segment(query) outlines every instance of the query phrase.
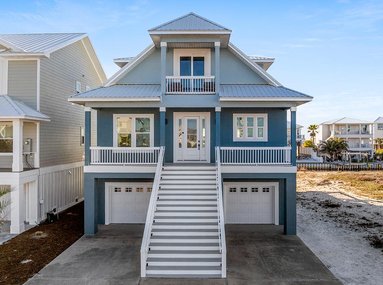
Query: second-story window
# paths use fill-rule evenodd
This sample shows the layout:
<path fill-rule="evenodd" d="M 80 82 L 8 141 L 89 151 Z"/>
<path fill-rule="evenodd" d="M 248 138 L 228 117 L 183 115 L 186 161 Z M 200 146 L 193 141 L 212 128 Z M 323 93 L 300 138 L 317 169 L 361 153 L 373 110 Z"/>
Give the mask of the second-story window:
<path fill-rule="evenodd" d="M 133 114 L 129 115 L 115 115 L 115 125 L 114 130 L 115 136 L 114 141 L 114 145 L 118 147 L 148 147 L 153 146 L 153 136 L 154 130 L 153 126 L 154 122 L 153 119 L 153 115 L 149 114 L 145 115 L 143 114 Z"/>
<path fill-rule="evenodd" d="M 267 114 L 233 114 L 233 141 L 267 141 L 268 134 L 267 125 Z"/>
<path fill-rule="evenodd" d="M 13 151 L 13 127 L 12 122 L 0 122 L 0 153 L 12 153 Z"/>
<path fill-rule="evenodd" d="M 204 57 L 195 56 L 183 56 L 181 57 L 180 58 L 180 75 L 183 76 L 204 76 L 204 69 L 205 61 Z"/>
<path fill-rule="evenodd" d="M 174 49 L 174 56 L 173 75 L 178 76 L 211 76 L 211 65 L 210 60 L 211 56 L 210 49 Z"/>

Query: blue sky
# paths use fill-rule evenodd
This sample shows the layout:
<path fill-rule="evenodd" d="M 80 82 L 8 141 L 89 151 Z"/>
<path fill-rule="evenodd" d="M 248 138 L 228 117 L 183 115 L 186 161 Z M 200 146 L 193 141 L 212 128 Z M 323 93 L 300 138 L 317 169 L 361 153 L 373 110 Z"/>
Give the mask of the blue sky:
<path fill-rule="evenodd" d="M 198 0 L 170 1 L 165 0 L 157 1 L 142 0 L 132 1 L 105 0 L 93 1 L 70 0 L 10 1 L 0 0 L 0 33 L 73 32 L 84 32 L 88 33 L 108 76 L 112 75 L 117 69 L 113 62 L 113 58 L 136 55 L 151 42 L 147 29 L 192 11 L 232 29 L 231 41 L 248 54 L 276 57 L 274 65 L 269 69 L 270 73 L 285 86 L 314 96 L 314 101 L 298 108 L 298 122 L 305 125 L 345 116 L 372 121 L 383 114 L 383 92 L 381 86 L 383 82 L 383 0 L 326 0 L 308 1 L 304 0 L 274 1 L 263 0 L 247 1 L 202 1 Z"/>

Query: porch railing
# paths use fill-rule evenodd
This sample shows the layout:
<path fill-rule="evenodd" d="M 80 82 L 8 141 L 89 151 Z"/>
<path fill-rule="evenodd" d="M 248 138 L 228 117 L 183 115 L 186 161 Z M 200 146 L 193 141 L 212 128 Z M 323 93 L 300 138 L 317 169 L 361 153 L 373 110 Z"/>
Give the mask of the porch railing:
<path fill-rule="evenodd" d="M 220 147 L 221 164 L 224 165 L 236 164 L 245 165 L 291 165 L 291 147 Z"/>
<path fill-rule="evenodd" d="M 215 94 L 215 76 L 166 76 L 166 93 L 169 94 Z"/>
<path fill-rule="evenodd" d="M 165 147 L 160 147 L 157 165 L 154 179 L 153 184 L 152 191 L 148 208 L 147 213 L 145 227 L 141 247 L 140 253 L 141 257 L 141 277 L 146 277 L 146 262 L 148 255 L 149 249 L 150 237 L 152 230 L 154 215 L 156 207 L 156 203 L 158 198 L 158 192 L 160 185 L 163 162 L 164 157 Z"/>
<path fill-rule="evenodd" d="M 160 150 L 160 147 L 131 148 L 123 147 L 90 147 L 91 154 L 91 158 L 90 165 L 121 165 L 138 164 L 142 165 L 149 164 L 155 164 L 158 162 Z"/>
<path fill-rule="evenodd" d="M 225 231 L 225 227 L 223 207 L 222 183 L 221 168 L 220 150 L 217 146 L 215 150 L 216 154 L 216 176 L 217 198 L 218 220 L 218 227 L 219 247 L 220 251 L 222 260 L 222 278 L 226 278 L 226 248 Z"/>

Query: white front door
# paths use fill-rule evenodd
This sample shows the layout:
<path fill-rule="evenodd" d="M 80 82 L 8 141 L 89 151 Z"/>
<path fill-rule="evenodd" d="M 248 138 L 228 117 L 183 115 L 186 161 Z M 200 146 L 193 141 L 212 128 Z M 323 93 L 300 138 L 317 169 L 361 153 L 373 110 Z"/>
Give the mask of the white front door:
<path fill-rule="evenodd" d="M 174 162 L 194 162 L 203 161 L 208 162 L 210 159 L 209 155 L 210 141 L 210 113 L 174 113 Z"/>

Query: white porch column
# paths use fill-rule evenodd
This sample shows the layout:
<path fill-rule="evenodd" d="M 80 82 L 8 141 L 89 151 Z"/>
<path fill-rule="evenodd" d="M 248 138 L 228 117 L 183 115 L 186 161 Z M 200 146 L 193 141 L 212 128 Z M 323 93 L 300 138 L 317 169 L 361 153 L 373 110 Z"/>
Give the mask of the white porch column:
<path fill-rule="evenodd" d="M 40 122 L 36 122 L 36 149 L 34 159 L 34 168 L 40 168 Z"/>
<path fill-rule="evenodd" d="M 17 234 L 23 232 L 25 229 L 24 221 L 23 217 L 25 212 L 25 210 L 24 191 L 22 182 L 21 184 L 19 179 L 16 180 L 14 185 L 13 183 L 11 186 L 11 202 L 10 206 L 11 210 L 11 218 L 10 233 L 13 234 Z"/>
<path fill-rule="evenodd" d="M 15 120 L 13 120 L 13 158 L 12 171 L 15 172 L 19 172 L 23 171 L 23 154 L 22 156 L 23 150 L 23 123 L 24 122 L 19 119 Z"/>

